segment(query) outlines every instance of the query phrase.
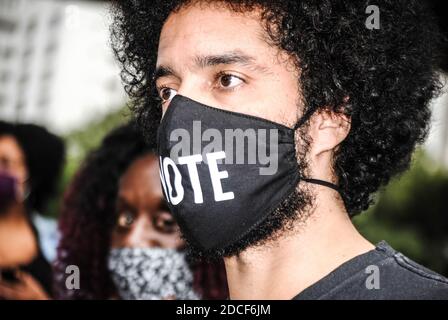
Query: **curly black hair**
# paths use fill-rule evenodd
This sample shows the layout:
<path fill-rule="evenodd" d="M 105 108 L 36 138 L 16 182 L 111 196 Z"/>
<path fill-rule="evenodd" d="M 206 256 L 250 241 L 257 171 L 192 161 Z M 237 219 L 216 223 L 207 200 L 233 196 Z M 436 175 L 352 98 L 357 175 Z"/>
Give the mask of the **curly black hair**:
<path fill-rule="evenodd" d="M 11 123 L 0 121 L 0 135 L 11 135 L 16 139 L 24 154 L 29 175 L 29 194 L 26 200 L 27 208 L 31 211 L 37 211 L 44 214 L 49 200 L 54 194 L 56 190 L 65 160 L 65 145 L 63 140 L 43 127 L 35 124 Z"/>
<path fill-rule="evenodd" d="M 55 193 L 65 162 L 65 143 L 60 137 L 50 132 L 44 127 L 34 124 L 16 124 L 17 138 L 24 151 L 26 157 L 26 161 L 30 176 L 30 193 L 26 201 L 28 206 L 31 210 L 35 210 L 41 213 L 45 213 L 46 207 L 50 198 Z"/>
<path fill-rule="evenodd" d="M 441 69 L 446 73 L 448 73 L 448 3 L 444 0 L 428 0 L 432 10 L 436 13 L 437 18 L 440 29 L 442 36 L 440 43 L 442 55 L 441 53 Z"/>
<path fill-rule="evenodd" d="M 107 259 L 110 248 L 112 231 L 117 221 L 116 199 L 118 191 L 119 180 L 129 166 L 138 158 L 147 154 L 155 154 L 155 143 L 149 144 L 145 142 L 133 121 L 115 129 L 106 136 L 99 147 L 88 155 L 65 194 L 59 221 L 59 228 L 61 236 L 57 251 L 57 258 L 54 264 L 54 289 L 57 299 L 79 299 L 83 300 L 100 299 L 109 299 L 116 295 L 116 290 L 111 278 L 107 265 Z M 194 279 L 194 286 L 197 292 L 206 299 L 225 298 L 227 294 L 227 284 L 223 265 L 197 263 L 193 265 Z M 66 268 L 70 265 L 76 265 L 80 270 L 80 276 L 81 288 L 77 290 L 70 290 L 66 288 Z"/>
<path fill-rule="evenodd" d="M 127 92 L 133 100 L 133 106 L 140 124 L 149 140 L 153 140 L 161 117 L 161 108 L 153 102 L 157 97 L 153 76 L 156 65 L 160 32 L 167 17 L 185 6 L 199 2 L 207 4 L 214 3 L 224 4 L 233 11 L 242 13 L 257 9 L 261 10 L 261 19 L 270 43 L 294 57 L 300 73 L 298 80 L 303 97 L 303 105 L 310 109 L 329 108 L 337 112 L 343 112 L 351 117 L 351 131 L 339 148 L 333 164 L 347 211 L 351 217 L 365 210 L 374 202 L 372 195 L 382 186 L 386 185 L 392 177 L 406 170 L 409 166 L 412 154 L 417 144 L 423 142 L 427 134 L 430 116 L 429 101 L 442 88 L 436 70 L 440 63 L 439 52 L 439 31 L 432 12 L 424 1 L 414 0 L 345 1 L 341 0 L 216 0 L 212 1 L 184 0 L 165 0 L 135 1 L 116 1 L 112 9 L 114 20 L 111 26 L 111 41 L 117 59 L 122 65 L 122 77 Z M 380 29 L 370 29 L 366 27 L 366 7 L 372 4 L 380 8 Z"/>

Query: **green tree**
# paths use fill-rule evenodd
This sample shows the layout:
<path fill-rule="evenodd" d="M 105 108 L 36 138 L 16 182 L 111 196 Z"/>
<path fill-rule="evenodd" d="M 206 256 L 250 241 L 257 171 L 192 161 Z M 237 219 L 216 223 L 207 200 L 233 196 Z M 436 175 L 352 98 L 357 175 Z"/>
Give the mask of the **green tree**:
<path fill-rule="evenodd" d="M 427 158 L 421 150 L 414 154 L 414 160 L 410 170 L 401 176 L 395 179 L 383 190 L 379 193 L 376 205 L 358 217 L 354 221 L 361 233 L 365 235 L 370 241 L 375 242 L 385 238 L 391 245 L 411 258 L 440 273 L 448 276 L 448 212 L 446 205 L 448 198 L 448 172 Z"/>

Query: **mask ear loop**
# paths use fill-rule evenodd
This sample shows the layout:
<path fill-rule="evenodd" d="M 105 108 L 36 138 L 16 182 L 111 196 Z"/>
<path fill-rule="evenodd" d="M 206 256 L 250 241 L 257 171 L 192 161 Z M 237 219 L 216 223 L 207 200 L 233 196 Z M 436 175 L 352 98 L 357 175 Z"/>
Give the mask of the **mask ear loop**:
<path fill-rule="evenodd" d="M 319 180 L 320 179 L 306 178 L 302 178 L 300 179 L 306 182 L 321 185 L 330 188 L 336 191 L 340 194 L 341 194 L 341 192 L 340 188 L 336 185 L 327 181 Z M 317 109 L 316 107 L 310 107 L 305 113 L 299 121 L 295 125 L 293 130 L 295 131 L 299 128 L 306 122 L 308 121 Z"/>
<path fill-rule="evenodd" d="M 321 185 L 332 189 L 338 192 L 338 193 L 342 193 L 341 192 L 340 188 L 336 185 L 332 183 L 322 180 L 315 179 L 311 178 L 302 178 L 301 180 L 305 181 L 306 182 Z"/>
<path fill-rule="evenodd" d="M 307 122 L 317 109 L 316 107 L 312 107 L 308 109 L 299 121 L 297 121 L 297 122 L 293 129 L 295 131 L 299 128 L 306 122 Z"/>

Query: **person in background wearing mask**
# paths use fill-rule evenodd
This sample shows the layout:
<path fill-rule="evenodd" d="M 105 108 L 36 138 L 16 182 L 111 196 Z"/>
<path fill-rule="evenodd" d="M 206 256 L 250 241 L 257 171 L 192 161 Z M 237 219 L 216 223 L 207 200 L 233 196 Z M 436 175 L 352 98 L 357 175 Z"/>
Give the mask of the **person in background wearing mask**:
<path fill-rule="evenodd" d="M 56 228 L 47 229 L 51 222 L 46 223 L 47 228 L 40 228 L 40 221 L 48 221 L 38 213 L 44 211 L 49 198 L 55 190 L 64 160 L 65 149 L 62 140 L 41 127 L 30 124 L 11 124 L 4 122 L 0 122 L 0 298 L 7 299 L 47 299 L 51 297 L 52 274 L 49 262 L 51 258 L 51 250 L 55 251 Z"/>
<path fill-rule="evenodd" d="M 213 264 L 189 261 L 185 256 L 184 243 L 180 236 L 178 225 L 173 218 L 163 197 L 158 172 L 159 163 L 154 144 L 148 146 L 132 123 L 114 130 L 105 137 L 100 147 L 89 155 L 72 182 L 66 194 L 59 222 L 61 237 L 55 269 L 55 282 L 56 298 L 63 299 L 222 299 L 227 297 L 227 283 L 222 262 Z M 76 265 L 80 272 L 80 288 L 72 291 L 66 287 L 66 267 L 70 265 Z"/>
<path fill-rule="evenodd" d="M 383 242 L 374 245 L 364 238 L 353 225 L 351 218 L 368 209 L 377 190 L 408 168 L 415 146 L 424 140 L 430 121 L 429 102 L 441 86 L 436 70 L 439 34 L 432 13 L 421 0 L 398 1 L 382 0 L 375 2 L 377 27 L 372 27 L 373 15 L 366 14 L 369 2 L 329 0 L 233 0 L 135 1 L 115 1 L 115 14 L 112 26 L 112 42 L 115 53 L 123 68 L 122 78 L 131 97 L 140 125 L 148 136 L 156 136 L 160 161 L 160 173 L 164 194 L 192 254 L 212 258 L 224 258 L 231 299 L 439 299 L 448 297 L 448 279 L 415 263 Z"/>

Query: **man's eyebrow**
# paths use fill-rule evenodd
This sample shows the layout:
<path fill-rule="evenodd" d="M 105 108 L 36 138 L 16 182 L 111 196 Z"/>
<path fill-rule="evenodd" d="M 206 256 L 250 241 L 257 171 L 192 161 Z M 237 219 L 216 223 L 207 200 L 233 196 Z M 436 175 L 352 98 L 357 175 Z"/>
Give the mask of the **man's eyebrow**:
<path fill-rule="evenodd" d="M 269 73 L 268 69 L 256 63 L 256 59 L 253 57 L 237 51 L 224 52 L 226 53 L 216 55 L 212 55 L 196 56 L 194 59 L 196 67 L 202 69 L 219 65 L 226 65 L 237 64 L 248 67 L 252 70 L 257 71 L 264 73 Z M 166 76 L 177 76 L 176 72 L 169 66 L 162 65 L 157 67 L 153 77 L 153 81 L 157 81 L 158 78 Z"/>
<path fill-rule="evenodd" d="M 236 50 L 237 51 L 231 51 L 216 55 L 196 56 L 195 61 L 196 66 L 200 68 L 212 67 L 219 65 L 226 65 L 237 64 L 248 67 L 252 70 L 257 71 L 264 73 L 268 73 L 268 69 L 256 63 L 256 58 L 252 56 L 245 54 L 240 51 Z"/>
<path fill-rule="evenodd" d="M 249 64 L 253 62 L 255 58 L 239 52 L 237 51 L 232 51 L 221 54 L 216 55 L 196 56 L 195 59 L 196 66 L 200 68 L 205 68 L 210 66 L 214 66 L 222 64 Z"/>
<path fill-rule="evenodd" d="M 170 67 L 169 66 L 161 65 L 162 66 L 158 66 L 155 71 L 152 78 L 153 82 L 155 83 L 159 78 L 167 76 L 177 76 L 175 71 Z"/>

